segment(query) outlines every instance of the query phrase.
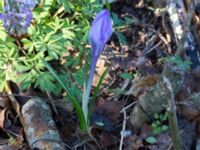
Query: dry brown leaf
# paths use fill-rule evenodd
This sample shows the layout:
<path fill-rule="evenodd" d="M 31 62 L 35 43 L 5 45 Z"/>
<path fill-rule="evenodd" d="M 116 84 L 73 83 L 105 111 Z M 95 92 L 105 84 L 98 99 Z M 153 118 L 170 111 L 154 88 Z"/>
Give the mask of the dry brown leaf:
<path fill-rule="evenodd" d="M 10 115 L 10 111 L 5 108 L 6 109 L 3 109 L 0 113 L 0 128 L 5 129 L 9 128 L 11 126 L 11 122 L 9 118 L 8 117 L 9 113 Z"/>
<path fill-rule="evenodd" d="M 5 117 L 6 109 L 4 109 L 0 111 L 0 128 L 3 129 L 4 127 Z"/>
<path fill-rule="evenodd" d="M 138 149 L 143 147 L 144 145 L 143 146 L 143 142 L 142 138 L 140 138 L 135 134 L 133 134 L 130 138 L 130 144 L 128 149 L 131 150 L 138 150 Z"/>
<path fill-rule="evenodd" d="M 95 107 L 95 111 L 99 113 L 100 114 L 104 114 L 104 116 L 105 116 L 109 119 L 114 122 L 115 121 L 120 117 L 120 112 L 124 105 L 124 102 L 122 101 L 104 101 L 103 99 L 99 99 L 97 103 L 97 106 Z"/>
<path fill-rule="evenodd" d="M 149 75 L 145 77 L 139 78 L 137 78 L 132 81 L 132 85 L 128 92 L 127 91 L 126 95 L 131 95 L 133 94 L 134 96 L 138 96 L 142 94 L 146 91 L 152 86 L 154 86 L 157 82 L 159 80 L 160 76 L 156 74 L 152 75 Z"/>
<path fill-rule="evenodd" d="M 10 100 L 6 97 L 0 97 L 0 107 L 2 108 L 6 108 L 10 110 L 11 108 L 9 101 Z"/>
<path fill-rule="evenodd" d="M 0 127 L 1 129 L 5 129 L 11 126 L 11 122 L 8 118 L 9 111 L 6 110 L 8 109 L 4 109 L 0 111 Z"/>
<path fill-rule="evenodd" d="M 100 143 L 103 149 L 116 144 L 117 142 L 111 135 L 106 132 L 103 132 L 100 136 Z"/>

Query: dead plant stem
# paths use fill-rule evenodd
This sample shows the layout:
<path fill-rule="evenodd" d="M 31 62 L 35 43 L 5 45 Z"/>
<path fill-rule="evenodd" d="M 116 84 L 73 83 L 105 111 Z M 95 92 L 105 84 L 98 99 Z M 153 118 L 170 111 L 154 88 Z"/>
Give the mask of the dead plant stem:
<path fill-rule="evenodd" d="M 164 75 L 163 80 L 164 84 L 165 82 L 166 88 L 166 94 L 167 92 L 169 97 L 168 101 L 167 112 L 168 114 L 169 124 L 171 132 L 172 139 L 173 143 L 173 146 L 174 150 L 181 150 L 181 141 L 179 133 L 179 127 L 178 127 L 176 111 L 175 98 L 171 83 L 168 78 L 167 79 Z"/>
<path fill-rule="evenodd" d="M 126 111 L 127 110 L 123 109 L 123 113 L 124 117 L 123 121 L 123 125 L 121 133 L 121 137 L 119 149 L 120 150 L 124 149 L 123 148 L 124 132 L 125 132 L 125 131 L 127 119 Z"/>

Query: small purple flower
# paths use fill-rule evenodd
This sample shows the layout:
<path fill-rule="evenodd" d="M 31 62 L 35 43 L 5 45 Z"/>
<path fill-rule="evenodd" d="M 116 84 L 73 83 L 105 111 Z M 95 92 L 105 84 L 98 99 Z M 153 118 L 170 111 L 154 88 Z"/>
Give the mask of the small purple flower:
<path fill-rule="evenodd" d="M 107 41 L 108 41 L 112 34 L 112 26 L 110 18 L 110 15 L 108 10 L 101 10 L 96 17 L 92 23 L 92 26 L 90 30 L 89 37 L 92 48 L 92 58 L 96 57 L 95 58 L 97 59 L 100 55 L 102 52 Z"/>
<path fill-rule="evenodd" d="M 90 28 L 89 38 L 91 45 L 91 49 L 92 57 L 90 73 L 88 84 L 89 85 L 86 85 L 91 87 L 92 82 L 96 66 L 97 61 L 101 54 L 105 46 L 105 45 L 108 41 L 112 34 L 112 25 L 110 17 L 110 14 L 108 10 L 104 9 L 99 12 L 96 17 L 92 23 L 91 30 Z"/>
<path fill-rule="evenodd" d="M 9 32 L 10 35 L 15 35 L 20 36 L 27 33 L 27 29 L 30 25 L 30 23 L 32 19 L 32 12 L 30 9 L 35 7 L 35 0 L 9 0 L 11 1 L 5 0 L 4 14 L 0 14 L 0 19 L 3 20 L 3 24 L 5 29 Z"/>
<path fill-rule="evenodd" d="M 36 4 L 35 0 L 16 0 L 21 3 L 22 3 L 28 7 L 30 8 L 34 8 L 36 5 Z"/>
<path fill-rule="evenodd" d="M 108 10 L 104 9 L 99 12 L 96 17 L 92 23 L 92 24 L 89 35 L 89 39 L 91 44 L 91 48 L 92 58 L 91 65 L 90 74 L 87 87 L 90 89 L 92 84 L 93 79 L 96 66 L 96 64 L 105 46 L 105 45 L 108 41 L 112 34 L 112 25 L 110 17 L 110 14 Z"/>
<path fill-rule="evenodd" d="M 91 44 L 91 54 L 92 52 L 91 64 L 90 73 L 86 87 L 86 89 L 84 92 L 83 96 L 82 107 L 86 123 L 87 121 L 88 123 L 88 107 L 90 92 L 92 84 L 96 66 L 96 64 L 105 46 L 112 34 L 112 24 L 110 18 L 110 14 L 108 10 L 101 10 L 97 15 L 92 24 L 89 35 L 89 39 Z"/>

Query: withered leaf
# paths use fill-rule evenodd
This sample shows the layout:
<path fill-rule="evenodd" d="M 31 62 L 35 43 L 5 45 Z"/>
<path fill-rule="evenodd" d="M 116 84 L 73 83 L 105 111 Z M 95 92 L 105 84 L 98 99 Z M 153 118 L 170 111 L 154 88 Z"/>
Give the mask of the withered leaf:
<path fill-rule="evenodd" d="M 6 110 L 8 109 L 4 109 L 0 111 L 0 127 L 1 129 L 5 129 L 9 127 L 11 124 L 10 120 L 8 118 L 8 113 L 10 113 Z"/>

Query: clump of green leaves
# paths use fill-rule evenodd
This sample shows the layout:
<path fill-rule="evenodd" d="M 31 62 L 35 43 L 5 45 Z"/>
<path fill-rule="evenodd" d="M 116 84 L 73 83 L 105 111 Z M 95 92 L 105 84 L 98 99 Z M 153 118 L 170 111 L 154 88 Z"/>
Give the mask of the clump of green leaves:
<path fill-rule="evenodd" d="M 167 112 L 163 113 L 160 114 L 156 113 L 153 116 L 153 121 L 151 125 L 152 129 L 152 131 L 153 135 L 156 135 L 166 131 L 169 129 L 168 125 L 166 125 L 168 117 Z M 154 136 L 148 136 L 150 137 L 145 138 L 145 141 L 150 144 L 154 144 L 158 141 L 157 140 Z"/>
<path fill-rule="evenodd" d="M 33 20 L 31 26 L 28 30 L 28 34 L 18 38 L 9 36 L 3 27 L 2 22 L 0 24 L 0 68 L 1 66 L 0 75 L 0 91 L 3 91 L 5 87 L 6 81 L 11 80 L 11 81 L 20 83 L 21 90 L 23 90 L 31 87 L 38 88 L 43 91 L 52 92 L 55 94 L 60 94 L 63 88 L 58 83 L 55 78 L 46 68 L 44 64 L 41 60 L 41 58 L 55 66 L 59 76 L 72 93 L 72 95 L 79 99 L 82 97 L 80 90 L 84 83 L 86 75 L 89 69 L 89 63 L 83 63 L 83 58 L 89 58 L 89 49 L 85 48 L 85 45 L 88 44 L 88 34 L 91 21 L 96 12 L 100 10 L 102 6 L 96 0 L 79 0 L 75 1 L 71 0 L 66 1 L 64 0 L 41 0 L 33 10 Z M 3 12 L 3 0 L 0 4 L 0 11 Z M 71 52 L 67 50 L 70 48 Z"/>
<path fill-rule="evenodd" d="M 187 60 L 183 60 L 180 56 L 171 56 L 169 57 L 168 57 L 160 59 L 160 62 L 164 62 L 172 65 L 178 69 L 178 70 L 182 71 L 186 71 L 190 69 L 190 65 L 192 64 L 191 61 Z"/>
<path fill-rule="evenodd" d="M 90 49 L 85 46 L 88 45 L 88 36 L 91 20 L 92 22 L 94 16 L 103 6 L 95 0 L 75 0 L 77 1 L 69 0 L 68 1 L 62 0 L 41 0 L 33 10 L 33 20 L 27 34 L 19 37 L 10 37 L 7 33 L 0 22 L 0 34 L 1 32 L 0 41 L 0 67 L 2 68 L 0 71 L 0 91 L 3 91 L 6 85 L 9 80 L 20 84 L 20 89 L 23 90 L 30 88 L 37 88 L 42 91 L 54 93 L 56 95 L 61 95 L 65 91 L 67 94 L 67 99 L 71 101 L 76 110 L 81 129 L 84 130 L 87 128 L 87 120 L 85 120 L 81 106 L 80 100 L 82 99 L 82 92 L 90 66 Z M 95 91 L 94 97 L 97 94 L 104 75 L 103 75 Z M 88 106 L 91 111 L 93 103 Z M 0 5 L 2 11 L 3 6 Z"/>
<path fill-rule="evenodd" d="M 151 125 L 153 134 L 159 134 L 161 132 L 167 131 L 169 127 L 168 128 L 168 124 L 167 126 L 166 123 L 168 116 L 167 118 L 167 113 L 165 112 L 166 113 L 162 114 L 155 113 L 153 117 L 154 120 Z"/>

